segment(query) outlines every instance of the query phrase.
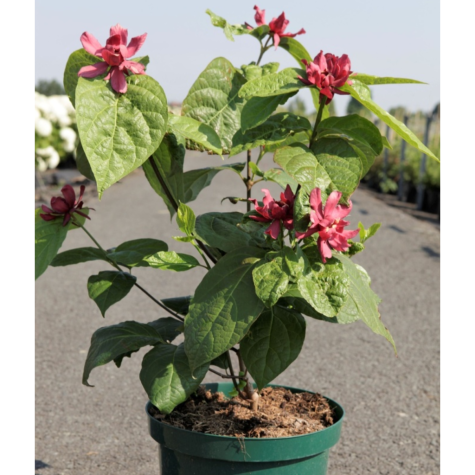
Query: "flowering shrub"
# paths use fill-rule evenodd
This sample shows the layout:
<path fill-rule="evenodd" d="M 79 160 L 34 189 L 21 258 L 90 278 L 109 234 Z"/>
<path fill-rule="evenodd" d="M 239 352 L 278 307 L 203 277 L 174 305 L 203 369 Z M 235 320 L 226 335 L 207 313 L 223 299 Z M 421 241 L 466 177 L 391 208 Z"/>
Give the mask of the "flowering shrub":
<path fill-rule="evenodd" d="M 393 338 L 382 322 L 378 310 L 379 298 L 372 290 L 368 273 L 351 259 L 378 230 L 378 222 L 366 230 L 361 223 L 350 226 L 351 196 L 387 143 L 374 123 L 356 114 L 330 118 L 329 109 L 334 94 L 348 93 L 409 143 L 437 160 L 412 131 L 373 102 L 367 85 L 418 82 L 410 79 L 379 77 L 353 72 L 349 56 L 317 53 L 313 59 L 302 44 L 285 31 L 288 22 L 284 14 L 266 24 L 263 10 L 256 7 L 256 27 L 231 23 L 207 10 L 213 25 L 222 28 L 229 39 L 246 34 L 256 38 L 260 46 L 257 60 L 237 69 L 227 58 L 215 58 L 200 74 L 184 100 L 180 116 L 169 112 L 165 94 L 159 83 L 145 73 L 148 57 L 127 59 L 142 45 L 145 35 L 135 37 L 127 47 L 127 30 L 116 24 L 104 47 L 86 31 L 81 38 L 85 48 L 72 52 L 65 69 L 65 89 L 76 108 L 80 145 L 78 153 L 96 180 L 99 197 L 116 182 L 141 165 L 151 187 L 167 205 L 182 234 L 174 238 L 196 248 L 200 258 L 170 250 L 166 242 L 147 238 L 101 246 L 85 227 L 88 211 L 70 189 L 36 212 L 36 276 L 41 275 L 49 265 L 56 267 L 98 260 L 113 268 L 91 276 L 86 287 L 104 317 L 109 307 L 124 298 L 135 285 L 168 314 L 147 324 L 129 321 L 101 328 L 93 334 L 83 373 L 83 383 L 87 386 L 92 369 L 113 361 L 118 366 L 143 346 L 152 346 L 143 359 L 140 379 L 152 403 L 167 414 L 194 392 L 208 371 L 233 380 L 236 394 L 257 408 L 259 397 L 252 384 L 251 377 L 260 391 L 296 359 L 305 339 L 306 317 L 343 325 L 361 320 L 374 332 L 386 338 L 395 349 Z M 186 272 L 200 266 L 208 271 L 192 295 L 162 300 L 144 288 L 132 271 L 137 266 L 168 272 Z M 189 205 L 220 171 L 231 170 L 243 184 L 243 196 L 231 198 L 233 203 L 246 203 L 246 212 L 208 212 L 197 217 Z M 186 149 L 231 156 L 247 152 L 247 161 L 183 172 Z M 310 89 L 316 111 L 315 123 L 289 112 L 274 113 L 277 107 L 306 87 Z M 294 57 L 299 67 L 279 70 L 279 63 L 260 64 L 265 53 L 271 48 L 270 41 Z M 95 245 L 57 253 L 69 230 L 83 228 Z M 274 198 L 265 187 L 262 202 L 252 196 L 252 186 L 261 181 L 276 182 L 284 190 Z M 258 166 L 265 153 L 272 153 L 276 168 L 264 172 Z M 234 370 L 230 352 L 236 353 L 240 372 Z M 251 161 L 251 149 L 259 149 L 256 161 Z M 184 343 L 172 343 L 179 334 L 184 334 Z"/>
<path fill-rule="evenodd" d="M 40 171 L 56 168 L 62 160 L 73 154 L 77 144 L 77 131 L 76 126 L 75 111 L 67 95 L 61 95 L 45 96 L 35 91 L 35 162 L 36 168 Z"/>

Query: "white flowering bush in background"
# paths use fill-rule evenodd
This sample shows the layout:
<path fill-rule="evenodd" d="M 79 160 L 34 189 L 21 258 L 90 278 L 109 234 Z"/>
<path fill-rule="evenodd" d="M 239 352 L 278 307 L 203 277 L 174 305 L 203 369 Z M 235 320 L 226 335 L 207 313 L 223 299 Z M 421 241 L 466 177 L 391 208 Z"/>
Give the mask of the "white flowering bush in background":
<path fill-rule="evenodd" d="M 45 96 L 35 91 L 35 167 L 42 172 L 48 169 L 53 169 L 57 167 L 61 161 L 64 161 L 71 157 L 75 157 L 75 151 L 78 141 L 76 124 L 75 111 L 67 95 L 57 95 Z"/>

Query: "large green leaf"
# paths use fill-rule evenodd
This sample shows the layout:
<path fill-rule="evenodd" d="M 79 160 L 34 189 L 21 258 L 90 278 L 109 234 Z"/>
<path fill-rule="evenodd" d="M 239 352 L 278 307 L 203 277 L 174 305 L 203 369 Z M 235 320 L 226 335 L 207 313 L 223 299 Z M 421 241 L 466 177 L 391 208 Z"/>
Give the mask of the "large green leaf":
<path fill-rule="evenodd" d="M 322 166 L 318 162 L 312 151 L 302 144 L 293 144 L 277 150 L 274 156 L 274 161 L 283 168 L 284 171 L 299 183 L 308 194 L 316 187 L 321 188 L 324 194 L 331 185 L 331 180 L 328 174 Z"/>
<path fill-rule="evenodd" d="M 299 76 L 306 76 L 305 71 L 297 68 L 287 68 L 279 72 L 261 77 L 248 82 L 243 86 L 239 92 L 239 96 L 246 99 L 256 96 L 262 97 L 277 96 L 297 91 L 306 86 L 303 82 L 296 77 Z"/>
<path fill-rule="evenodd" d="M 94 332 L 83 371 L 82 383 L 87 386 L 91 386 L 88 382 L 89 375 L 93 369 L 99 366 L 104 365 L 120 357 L 136 351 L 144 346 L 157 344 L 165 341 L 157 330 L 153 326 L 133 321 L 128 321 L 117 324 L 100 328 Z"/>
<path fill-rule="evenodd" d="M 125 242 L 116 247 L 113 251 L 108 253 L 108 257 L 112 258 L 116 262 L 131 267 L 139 266 L 146 267 L 148 263 L 144 262 L 146 258 L 158 252 L 164 251 L 168 251 L 168 245 L 164 241 L 148 238 L 144 238 L 142 239 L 137 239 Z"/>
<path fill-rule="evenodd" d="M 145 259 L 150 267 L 178 272 L 189 270 L 200 265 L 197 259 L 193 256 L 181 253 L 177 253 L 173 251 L 169 251 L 167 252 L 159 252 L 150 256 Z"/>
<path fill-rule="evenodd" d="M 167 134 L 154 154 L 143 165 L 144 172 L 149 183 L 156 193 L 162 198 L 168 209 L 172 218 L 175 212 L 175 210 L 168 198 L 155 172 L 151 162 L 155 165 L 166 184 L 173 197 L 177 200 L 184 196 L 183 179 L 183 167 L 186 150 L 184 140 L 175 136 L 174 134 Z"/>
<path fill-rule="evenodd" d="M 45 221 L 40 217 L 40 213 L 43 213 L 40 207 L 35 210 L 35 280 L 44 273 L 57 254 L 67 234 L 68 228 L 67 226 L 62 226 L 62 219 L 57 219 L 50 221 Z"/>
<path fill-rule="evenodd" d="M 183 183 L 184 195 L 181 201 L 187 203 L 195 200 L 203 189 L 209 186 L 218 172 L 225 170 L 230 170 L 236 172 L 239 176 L 245 166 L 245 163 L 234 163 L 225 165 L 187 171 L 183 175 Z"/>
<path fill-rule="evenodd" d="M 230 157 L 246 150 L 250 150 L 259 146 L 265 146 L 266 150 L 270 147 L 281 145 L 291 136 L 300 131 L 311 131 L 311 126 L 308 120 L 304 117 L 286 112 L 273 115 L 266 121 L 262 124 L 243 133 L 240 129 L 233 138 L 233 147 L 230 152 Z"/>
<path fill-rule="evenodd" d="M 101 250 L 93 247 L 84 247 L 82 248 L 77 248 L 73 249 L 57 254 L 50 264 L 53 267 L 65 266 L 97 260 L 102 260 L 108 262 L 107 256 L 108 255 Z"/>
<path fill-rule="evenodd" d="M 256 264 L 252 272 L 253 279 L 256 293 L 266 307 L 273 307 L 286 291 L 289 281 L 289 275 L 284 263 L 284 256 L 283 252 L 271 252 L 266 255 L 266 259 L 261 261 Z"/>
<path fill-rule="evenodd" d="M 350 79 L 356 79 L 360 82 L 366 85 L 374 85 L 395 84 L 428 84 L 417 80 L 403 78 L 385 77 L 381 77 L 369 75 L 361 73 L 356 73 L 358 74 Z"/>
<path fill-rule="evenodd" d="M 258 248 L 246 247 L 229 253 L 219 260 L 215 266 L 206 274 L 196 290 L 185 321 L 185 348 L 193 370 L 219 356 L 241 340 L 265 306 L 255 293 L 252 272 L 257 258 L 262 257 L 264 252 Z"/>
<path fill-rule="evenodd" d="M 297 281 L 297 289 L 305 301 L 319 313 L 327 317 L 335 317 L 345 303 L 348 297 L 349 281 L 340 264 L 329 260 L 325 265 L 313 263 L 310 268 L 306 268 L 305 272 Z"/>
<path fill-rule="evenodd" d="M 294 193 L 298 186 L 298 182 L 285 172 L 282 169 L 274 168 L 266 171 L 263 176 L 264 180 L 274 182 L 280 185 L 284 190 L 289 185 Z"/>
<path fill-rule="evenodd" d="M 210 246 L 217 248 L 225 252 L 229 252 L 243 247 L 265 245 L 265 237 L 262 228 L 256 225 L 255 232 L 251 233 L 246 232 L 240 224 L 243 218 L 242 214 L 237 212 L 223 213 L 213 212 L 198 216 L 196 221 L 195 230 L 198 237 Z"/>
<path fill-rule="evenodd" d="M 203 146 L 206 150 L 210 150 L 217 154 L 221 155 L 222 153 L 221 141 L 215 130 L 208 125 L 198 121 L 190 117 L 180 116 L 170 114 L 168 118 L 170 130 L 177 136 L 181 136 L 185 139 L 189 139 Z"/>
<path fill-rule="evenodd" d="M 74 107 L 75 104 L 76 88 L 79 80 L 78 73 L 82 67 L 91 65 L 102 61 L 102 59 L 87 52 L 82 48 L 73 52 L 69 57 L 65 68 L 63 80 L 65 92 L 69 97 Z M 105 77 L 106 73 L 102 74 L 96 78 L 101 79 Z"/>
<path fill-rule="evenodd" d="M 381 300 L 379 298 L 370 287 L 370 281 L 368 276 L 364 270 L 359 266 L 353 263 L 349 258 L 342 254 L 334 252 L 334 257 L 340 261 L 343 265 L 344 271 L 349 279 L 349 283 L 348 298 L 346 303 L 342 308 L 338 314 L 348 315 L 348 319 L 352 316 L 358 316 L 371 330 L 387 339 L 391 344 L 396 352 L 395 344 L 393 339 L 387 328 L 383 324 L 378 310 L 378 306 Z"/>
<path fill-rule="evenodd" d="M 342 198 L 346 201 L 358 186 L 363 170 L 363 165 L 359 155 L 351 145 L 345 139 L 327 137 L 316 141 L 312 146 L 312 150 L 318 162 L 325 170 L 330 178 L 334 189 L 342 192 Z"/>
<path fill-rule="evenodd" d="M 164 341 L 168 342 L 172 342 L 176 337 L 182 333 L 183 327 L 183 323 L 175 318 L 169 317 L 164 317 L 148 323 L 147 324 L 155 329 L 160 335 Z"/>
<path fill-rule="evenodd" d="M 241 134 L 265 122 L 277 108 L 278 106 L 286 103 L 288 99 L 294 96 L 298 92 L 297 91 L 277 96 L 261 97 L 251 97 L 244 105 L 241 112 Z"/>
<path fill-rule="evenodd" d="M 167 100 L 162 88 L 154 79 L 146 75 L 127 76 L 128 89 L 126 94 L 115 93 L 109 84 L 102 80 L 79 78 L 76 90 L 76 104 L 77 124 L 81 142 L 96 180 L 99 196 L 114 183 L 141 165 L 153 154 L 160 144 L 166 131 L 168 116 Z"/>
<path fill-rule="evenodd" d="M 79 141 L 76 151 L 76 166 L 79 172 L 91 181 L 95 181 L 95 177 L 87 158 L 83 148 Z"/>
<path fill-rule="evenodd" d="M 241 111 L 245 101 L 237 95 L 246 80 L 233 66 L 226 58 L 215 58 L 200 75 L 191 88 L 183 103 L 182 114 L 195 119 L 212 127 L 220 138 L 224 153 L 228 153 L 232 145 L 232 138 L 240 127 L 241 121 Z"/>
<path fill-rule="evenodd" d="M 333 117 L 323 120 L 318 126 L 318 138 L 337 135 L 350 139 L 350 143 L 359 148 L 364 153 L 360 156 L 362 159 L 362 163 L 363 167 L 362 176 L 366 174 L 373 163 L 375 157 L 382 153 L 383 147 L 383 143 L 381 134 L 378 128 L 370 121 L 356 114 L 352 114 L 344 117 Z"/>
<path fill-rule="evenodd" d="M 140 379 L 145 390 L 152 404 L 159 408 L 162 413 L 168 414 L 179 404 L 183 402 L 197 389 L 209 368 L 209 364 L 205 364 L 191 371 L 189 362 L 186 354 L 184 350 L 183 343 L 177 346 L 169 344 L 162 344 L 156 346 L 150 351 L 145 356 L 142 363 L 142 369 L 140 373 Z"/>
<path fill-rule="evenodd" d="M 190 207 L 183 203 L 180 203 L 177 213 L 176 221 L 179 228 L 182 232 L 188 236 L 192 236 L 194 234 L 196 219 L 195 213 Z"/>
<path fill-rule="evenodd" d="M 372 112 L 391 128 L 403 139 L 409 144 L 413 146 L 420 151 L 440 163 L 440 161 L 433 152 L 428 149 L 406 125 L 405 125 L 379 106 L 372 100 L 369 88 L 364 84 L 356 79 L 353 79 L 353 85 L 351 86 L 346 84 L 340 89 L 351 94 L 351 96 L 365 106 L 369 110 Z"/>
<path fill-rule="evenodd" d="M 230 41 L 234 41 L 233 35 L 249 34 L 252 30 L 247 29 L 246 25 L 242 24 L 237 24 L 233 25 L 229 23 L 223 18 L 213 13 L 211 10 L 207 9 L 206 12 L 210 17 L 211 21 L 214 26 L 222 28 L 225 34 L 226 38 L 230 40 Z"/>
<path fill-rule="evenodd" d="M 91 299 L 95 301 L 101 312 L 103 317 L 108 308 L 122 299 L 127 295 L 136 282 L 136 277 L 128 273 L 116 271 L 103 271 L 98 274 L 89 277 L 87 285 L 89 296 Z"/>
<path fill-rule="evenodd" d="M 240 349 L 243 360 L 249 372 L 256 382 L 259 390 L 268 384 L 286 369 L 299 355 L 305 338 L 306 323 L 302 315 L 290 309 L 276 306 L 262 313 L 241 342 Z"/>

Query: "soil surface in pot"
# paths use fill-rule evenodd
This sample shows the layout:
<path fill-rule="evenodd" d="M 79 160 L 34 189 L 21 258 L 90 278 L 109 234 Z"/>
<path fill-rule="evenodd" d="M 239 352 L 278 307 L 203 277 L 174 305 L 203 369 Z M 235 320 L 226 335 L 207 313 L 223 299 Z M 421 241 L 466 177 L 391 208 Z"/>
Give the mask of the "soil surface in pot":
<path fill-rule="evenodd" d="M 228 400 L 221 392 L 214 393 L 201 387 L 187 401 L 176 407 L 174 411 L 166 416 L 153 406 L 151 410 L 151 415 L 162 422 L 180 428 L 197 432 L 219 435 L 258 438 L 295 436 L 310 433 L 321 430 L 333 424 L 332 411 L 326 399 L 321 395 L 304 392 L 300 393 L 294 393 L 284 388 L 264 388 L 260 393 L 259 408 L 257 412 L 253 411 L 247 401 L 243 401 L 239 396 Z"/>

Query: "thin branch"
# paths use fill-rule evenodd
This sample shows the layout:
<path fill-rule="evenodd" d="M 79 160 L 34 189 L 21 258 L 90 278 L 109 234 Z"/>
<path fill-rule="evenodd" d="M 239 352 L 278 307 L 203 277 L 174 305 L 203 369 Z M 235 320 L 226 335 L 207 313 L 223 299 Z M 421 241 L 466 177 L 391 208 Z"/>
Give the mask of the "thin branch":
<path fill-rule="evenodd" d="M 239 395 L 243 400 L 247 400 L 247 396 L 243 393 L 239 387 L 234 371 L 232 364 L 231 357 L 229 351 L 227 351 L 226 354 L 228 360 L 228 364 L 234 386 Z"/>

